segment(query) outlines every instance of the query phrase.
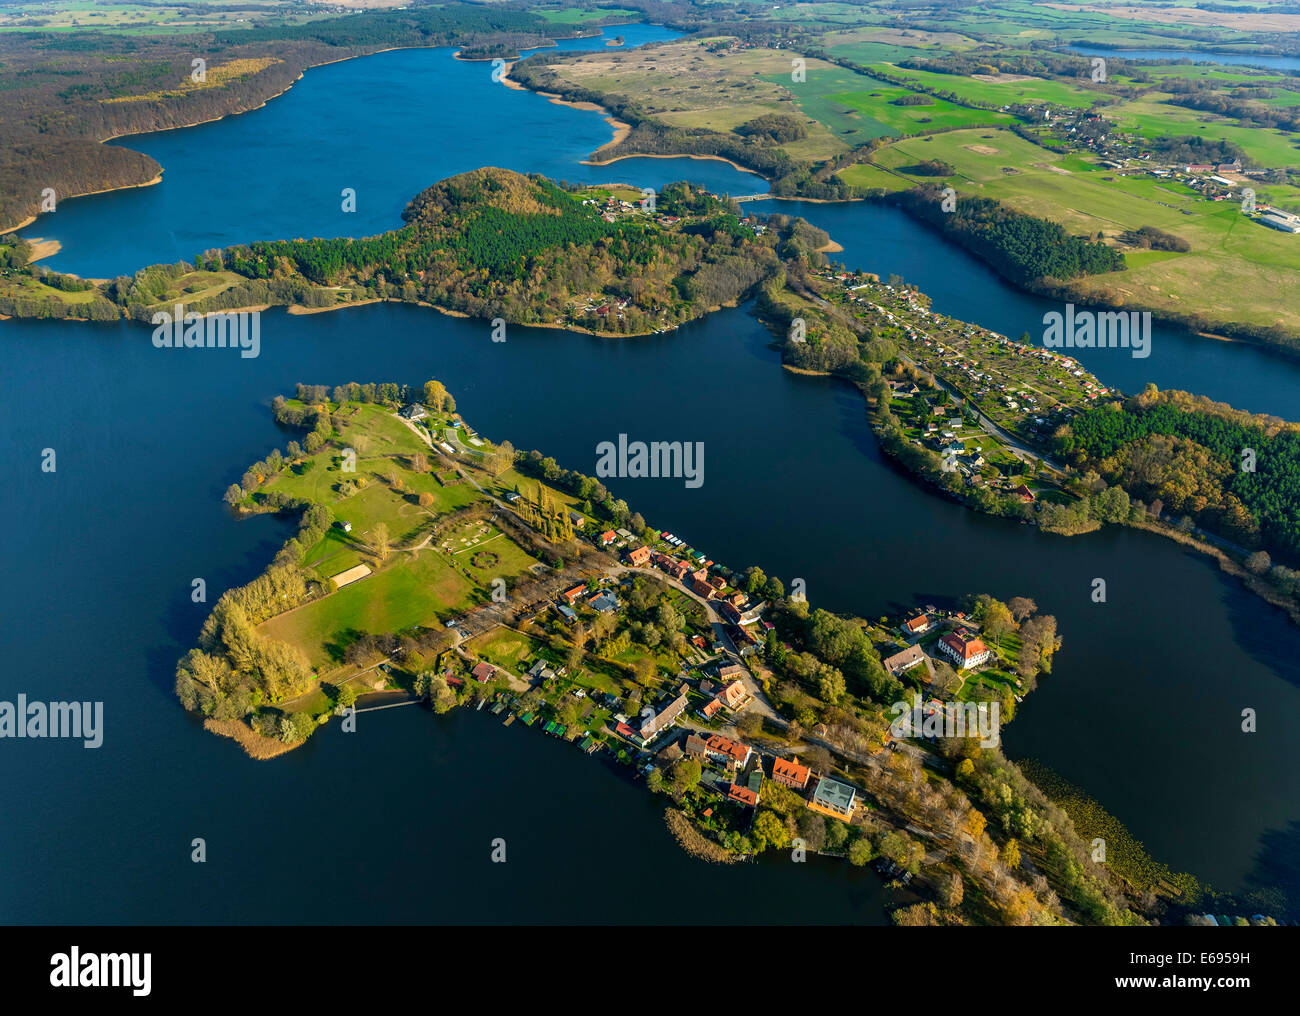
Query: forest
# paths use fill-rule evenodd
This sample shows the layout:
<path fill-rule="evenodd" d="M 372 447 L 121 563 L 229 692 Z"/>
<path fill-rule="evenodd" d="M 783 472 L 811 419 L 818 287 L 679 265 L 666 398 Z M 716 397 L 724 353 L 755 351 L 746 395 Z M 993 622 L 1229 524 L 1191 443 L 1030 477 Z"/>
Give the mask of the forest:
<path fill-rule="evenodd" d="M 1283 427 L 1269 419 L 1177 405 L 1176 393 L 1147 393 L 1141 397 L 1092 409 L 1057 431 L 1055 450 L 1082 470 L 1093 469 L 1105 480 L 1122 485 L 1136 496 L 1159 501 L 1165 511 L 1190 517 L 1200 525 L 1250 549 L 1260 546 L 1294 565 L 1300 561 L 1300 433 L 1292 426 Z"/>

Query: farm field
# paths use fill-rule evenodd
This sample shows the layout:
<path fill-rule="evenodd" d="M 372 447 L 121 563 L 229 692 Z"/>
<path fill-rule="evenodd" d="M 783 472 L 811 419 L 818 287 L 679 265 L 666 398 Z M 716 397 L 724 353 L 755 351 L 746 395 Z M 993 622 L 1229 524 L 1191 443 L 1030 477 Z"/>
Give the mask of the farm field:
<path fill-rule="evenodd" d="M 948 74 L 890 66 L 885 69 L 891 74 L 898 75 L 927 88 L 951 92 L 963 100 L 999 106 L 1020 103 L 1051 103 L 1088 109 L 1102 94 L 1057 80 L 1015 75 L 979 76 Z"/>
<path fill-rule="evenodd" d="M 1008 131 L 958 131 L 895 142 L 873 153 L 879 166 L 919 183 L 929 181 L 949 183 L 960 194 L 972 193 L 1001 200 L 1022 211 L 1061 223 L 1070 233 L 1116 239 L 1121 232 L 1151 225 L 1187 240 L 1192 250 L 1179 254 L 1142 251 L 1129 254 L 1129 270 L 1075 280 L 1082 292 L 1122 305 L 1135 303 L 1173 313 L 1197 313 L 1260 324 L 1283 324 L 1300 328 L 1300 302 L 1289 282 L 1300 267 L 1300 238 L 1264 228 L 1243 216 L 1236 202 L 1209 202 L 1179 183 L 1111 173 L 1076 156 L 1062 156 L 1042 149 Z M 955 172 L 948 178 L 919 177 L 905 171 L 924 159 L 951 164 Z M 846 170 L 844 178 L 857 183 L 866 176 Z"/>
<path fill-rule="evenodd" d="M 911 90 L 836 67 L 825 69 L 810 64 L 806 81 L 788 86 L 800 111 L 826 125 L 844 142 L 855 147 L 878 137 L 915 134 L 924 131 L 980 124 L 1011 123 L 1013 118 L 1003 113 L 965 108 L 934 97 L 925 105 L 897 105 L 897 100 L 917 94 Z"/>

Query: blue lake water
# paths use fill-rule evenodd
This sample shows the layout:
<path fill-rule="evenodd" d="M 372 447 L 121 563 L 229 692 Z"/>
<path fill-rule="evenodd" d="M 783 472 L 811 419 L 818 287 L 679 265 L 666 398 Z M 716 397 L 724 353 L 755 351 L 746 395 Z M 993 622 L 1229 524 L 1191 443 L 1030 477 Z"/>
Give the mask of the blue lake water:
<path fill-rule="evenodd" d="M 541 329 L 512 329 L 506 343 L 491 343 L 486 325 L 412 307 L 380 305 L 311 317 L 265 314 L 261 357 L 153 349 L 144 326 L 0 321 L 13 379 L 0 419 L 10 472 L 0 505 L 14 532 L 0 608 L 7 667 L 0 694 L 105 700 L 105 747 L 93 752 L 68 743 L 2 742 L 8 778 L 0 789 L 0 921 L 681 921 L 683 900 L 709 899 L 710 913 L 725 921 L 881 922 L 883 899 L 878 881 L 841 863 L 704 866 L 677 849 L 646 791 L 566 746 L 478 713 L 436 719 L 414 708 L 365 715 L 355 736 L 328 729 L 303 749 L 272 763 L 249 762 L 232 743 L 206 735 L 177 707 L 171 690 L 174 661 L 193 641 L 207 607 L 189 602 L 191 578 L 205 577 L 212 596 L 259 573 L 288 530 L 274 519 L 230 522 L 219 496 L 249 463 L 290 438 L 269 419 L 269 399 L 300 382 L 443 379 L 481 430 L 593 473 L 596 443 L 618 436 L 705 442 L 706 484 L 696 491 L 674 481 L 617 481 L 614 489 L 647 517 L 731 564 L 805 579 L 813 604 L 869 616 L 969 592 L 1032 596 L 1059 619 L 1066 646 L 1005 737 L 1011 756 L 1040 758 L 1104 802 L 1158 858 L 1229 888 L 1295 883 L 1300 790 L 1290 719 L 1300 708 L 1300 632 L 1201 559 L 1157 538 L 1118 530 L 1068 540 L 972 513 L 925 492 L 883 460 L 852 388 L 783 372 L 766 332 L 742 307 L 663 335 L 619 342 Z M 648 187 L 689 174 L 719 190 L 762 189 L 721 162 L 634 159 L 600 171 L 576 163 L 610 136 L 603 119 L 490 83 L 487 64 L 458 63 L 444 50 L 389 53 L 315 70 L 265 108 L 218 124 L 128 140 L 164 162 L 162 186 L 69 202 L 29 231 L 64 240 L 57 268 L 106 275 L 253 235 L 363 234 L 391 227 L 408 197 L 447 173 L 493 163 L 575 179 L 625 179 Z M 799 210 L 845 244 L 844 261 L 920 283 L 942 309 L 1017 336 L 1042 306 L 889 207 L 762 202 L 756 211 Z M 1289 363 L 1172 332 L 1140 369 L 1164 386 L 1186 386 L 1252 408 L 1286 412 L 1295 379 Z M 399 97 L 420 83 L 424 116 L 487 96 L 458 132 L 421 139 Z M 1119 357 L 1092 366 L 1111 383 L 1140 388 L 1138 369 Z M 202 186 L 215 150 L 239 185 Z M 501 835 L 512 845 L 507 866 L 487 864 L 488 842 Z M 358 213 L 336 214 L 340 187 L 357 186 Z M 328 139 L 332 158 L 305 164 L 314 134 Z M 1240 734 L 1240 710 L 1260 710 L 1259 734 Z M 635 873 L 593 894 L 593 872 Z M 193 836 L 208 839 L 208 865 L 189 863 Z M 1092 578 L 1107 578 L 1109 602 L 1091 603 Z M 39 472 L 40 452 L 57 449 L 58 473 Z M 335 159 L 351 157 L 358 184 L 336 175 Z M 320 124 L 363 124 L 341 140 Z M 261 126 L 295 101 L 300 114 Z M 348 151 L 365 143 L 379 168 Z"/>
<path fill-rule="evenodd" d="M 614 136 L 604 114 L 562 107 L 539 95 L 493 83 L 491 62 L 456 60 L 450 48 L 398 50 L 312 69 L 288 91 L 257 110 L 198 127 L 124 138 L 116 142 L 153 156 L 165 169 L 159 185 L 69 200 L 23 232 L 59 240 L 65 249 L 48 263 L 52 268 L 94 278 L 128 274 L 148 264 L 193 259 L 201 250 L 254 240 L 312 236 L 371 235 L 402 226 L 400 212 L 419 191 L 448 176 L 487 165 L 585 183 L 628 181 L 653 188 L 687 177 L 715 191 L 766 193 L 767 181 L 717 160 L 631 159 L 600 167 L 581 163 Z M 677 38 L 679 33 L 649 25 L 625 25 L 606 34 L 623 34 L 628 46 Z M 562 40 L 562 49 L 605 48 L 603 39 Z M 356 192 L 355 212 L 343 212 L 343 189 Z"/>
<path fill-rule="evenodd" d="M 1068 51 L 1090 56 L 1112 56 L 1133 60 L 1189 60 L 1195 63 L 1210 63 L 1228 66 L 1246 66 L 1288 71 L 1300 71 L 1300 56 L 1250 53 L 1235 53 L 1226 51 L 1142 50 L 1114 49 L 1076 44 L 1068 47 Z"/>

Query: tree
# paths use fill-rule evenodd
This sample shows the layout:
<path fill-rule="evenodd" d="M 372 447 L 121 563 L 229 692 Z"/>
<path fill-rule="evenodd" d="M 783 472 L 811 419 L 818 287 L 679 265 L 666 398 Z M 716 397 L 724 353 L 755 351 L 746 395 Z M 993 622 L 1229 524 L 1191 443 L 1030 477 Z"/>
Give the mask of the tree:
<path fill-rule="evenodd" d="M 425 404 L 428 408 L 436 412 L 442 409 L 447 392 L 444 385 L 436 380 L 429 380 L 423 385 Z"/>
<path fill-rule="evenodd" d="M 650 772 L 647 778 L 647 786 L 652 793 L 658 793 L 662 791 L 664 780 L 661 772 L 657 767 Z"/>
<path fill-rule="evenodd" d="M 1010 599 L 1007 605 L 1013 617 L 1017 623 L 1022 623 L 1032 614 L 1036 612 L 1037 606 L 1032 598 L 1018 596 Z"/>
<path fill-rule="evenodd" d="M 837 670 L 833 668 L 826 668 L 819 676 L 818 680 L 819 696 L 823 701 L 832 706 L 837 704 L 846 691 L 844 676 Z"/>
<path fill-rule="evenodd" d="M 820 851 L 826 845 L 827 837 L 827 821 L 821 816 L 814 812 L 805 810 L 798 821 L 799 836 L 805 841 L 807 848 L 813 851 Z"/>
<path fill-rule="evenodd" d="M 1011 612 L 1007 605 L 983 593 L 977 600 L 975 618 L 982 624 L 985 635 L 996 644 L 1000 645 L 1002 639 L 1017 627 Z"/>
<path fill-rule="evenodd" d="M 391 552 L 391 539 L 387 525 L 379 521 L 372 530 L 372 544 L 374 552 L 380 561 L 385 561 Z"/>
<path fill-rule="evenodd" d="M 850 843 L 848 854 L 850 862 L 856 867 L 864 867 L 875 857 L 875 852 L 869 837 L 862 836 Z"/>
<path fill-rule="evenodd" d="M 702 772 L 700 761 L 693 758 L 685 757 L 675 762 L 670 771 L 670 775 L 675 794 L 680 795 L 698 785 Z"/>
<path fill-rule="evenodd" d="M 774 812 L 763 808 L 758 815 L 753 827 L 752 834 L 755 844 L 756 850 L 760 852 L 769 847 L 777 849 L 782 849 L 789 846 L 791 837 L 785 822 Z"/>
<path fill-rule="evenodd" d="M 1249 570 L 1253 575 L 1262 575 L 1268 571 L 1272 564 L 1270 556 L 1267 552 L 1261 550 L 1253 553 L 1249 556 L 1246 563 Z"/>
<path fill-rule="evenodd" d="M 426 508 L 430 507 L 434 504 L 435 499 L 432 493 L 427 491 L 421 491 L 418 496 L 418 502 L 420 506 Z"/>
<path fill-rule="evenodd" d="M 241 486 L 237 484 L 231 484 L 227 489 L 223 499 L 226 504 L 233 506 L 237 504 L 245 498 L 245 492 Z"/>
<path fill-rule="evenodd" d="M 960 905 L 964 896 L 964 890 L 962 878 L 956 871 L 947 872 L 940 878 L 938 887 L 940 900 L 948 907 L 955 907 Z"/>
<path fill-rule="evenodd" d="M 1021 859 L 1020 851 L 1018 841 L 1014 838 L 1010 838 L 1003 847 L 1002 855 L 1002 859 L 1004 863 L 1008 868 L 1013 870 L 1019 867 Z"/>

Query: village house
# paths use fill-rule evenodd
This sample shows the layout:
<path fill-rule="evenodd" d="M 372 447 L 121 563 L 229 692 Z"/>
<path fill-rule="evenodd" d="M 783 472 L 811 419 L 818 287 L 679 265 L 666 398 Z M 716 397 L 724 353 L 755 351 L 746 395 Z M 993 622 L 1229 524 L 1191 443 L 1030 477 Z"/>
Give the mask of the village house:
<path fill-rule="evenodd" d="M 734 662 L 728 662 L 720 665 L 717 670 L 717 676 L 720 682 L 724 683 L 741 678 L 748 673 L 747 669 L 742 665 Z"/>
<path fill-rule="evenodd" d="M 727 708 L 735 710 L 746 701 L 749 696 L 745 686 L 739 679 L 728 684 L 719 692 L 717 697 Z"/>
<path fill-rule="evenodd" d="M 799 763 L 797 757 L 791 760 L 787 760 L 779 757 L 774 759 L 772 770 L 772 778 L 785 785 L 801 791 L 805 788 L 811 776 L 811 769 Z"/>
<path fill-rule="evenodd" d="M 600 613 L 606 613 L 617 609 L 619 605 L 619 601 L 615 595 L 607 590 L 602 590 L 591 597 L 587 604 Z"/>
<path fill-rule="evenodd" d="M 647 743 L 663 731 L 671 726 L 686 709 L 687 699 L 685 695 L 679 695 L 668 704 L 663 710 L 656 714 L 651 710 L 647 710 L 643 718 L 638 731 L 638 735 L 642 743 Z"/>
<path fill-rule="evenodd" d="M 713 698 L 697 711 L 706 720 L 712 720 L 722 708 L 722 704 L 717 698 Z"/>
<path fill-rule="evenodd" d="M 645 567 L 650 563 L 651 552 L 650 548 L 646 546 L 640 546 L 628 552 L 625 559 L 630 566 L 640 568 Z"/>
<path fill-rule="evenodd" d="M 616 533 L 611 529 L 600 534 L 598 538 L 599 544 L 602 546 L 608 546 L 614 543 L 617 538 Z"/>
<path fill-rule="evenodd" d="M 856 788 L 828 777 L 821 777 L 808 804 L 811 809 L 839 818 L 851 818 L 856 807 Z"/>
<path fill-rule="evenodd" d="M 883 660 L 882 664 L 889 673 L 896 677 L 926 660 L 926 655 L 919 645 L 914 645 Z"/>
<path fill-rule="evenodd" d="M 689 734 L 686 739 L 684 746 L 684 750 L 687 755 L 701 758 L 707 757 L 707 751 L 706 740 L 702 737 L 696 734 Z"/>
<path fill-rule="evenodd" d="M 485 662 L 480 662 L 471 671 L 472 676 L 479 682 L 486 682 L 492 679 L 497 670 L 491 665 Z"/>
<path fill-rule="evenodd" d="M 727 738 L 720 734 L 714 734 L 706 742 L 706 755 L 710 760 L 724 765 L 742 768 L 747 764 L 752 754 L 752 749 L 748 746 Z"/>
<path fill-rule="evenodd" d="M 959 669 L 967 669 L 985 663 L 994 655 L 978 637 L 967 638 L 965 633 L 954 631 L 943 635 L 938 644 L 939 650 L 952 659 Z"/>
<path fill-rule="evenodd" d="M 757 807 L 759 799 L 758 794 L 747 787 L 731 783 L 728 790 L 728 798 L 739 803 L 752 807 Z"/>
<path fill-rule="evenodd" d="M 902 627 L 908 634 L 913 636 L 922 634 L 927 631 L 932 627 L 932 622 L 930 618 L 927 614 L 922 614 L 905 621 Z"/>
<path fill-rule="evenodd" d="M 587 590 L 586 584 L 579 584 L 561 593 L 561 597 L 571 606 L 584 595 Z"/>

